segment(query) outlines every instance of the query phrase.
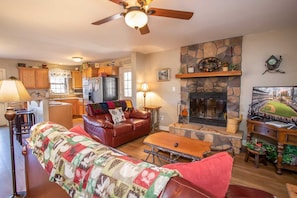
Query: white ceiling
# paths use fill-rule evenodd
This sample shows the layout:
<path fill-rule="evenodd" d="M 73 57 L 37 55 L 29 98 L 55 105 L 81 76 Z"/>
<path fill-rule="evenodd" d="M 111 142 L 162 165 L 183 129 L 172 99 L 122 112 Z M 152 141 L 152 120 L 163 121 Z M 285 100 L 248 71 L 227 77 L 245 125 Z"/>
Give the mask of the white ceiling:
<path fill-rule="evenodd" d="M 190 21 L 163 17 L 149 16 L 149 26 L 151 33 L 142 35 L 137 31 L 127 26 L 122 18 L 97 26 L 90 24 L 96 21 L 123 11 L 122 7 L 108 0 L 0 0 L 0 58 L 7 58 L 23 60 L 36 60 L 54 64 L 73 65 L 71 56 L 82 56 L 84 61 L 93 62 L 113 59 L 128 56 L 132 52 L 149 53 L 178 48 L 182 46 L 237 36 L 242 36 L 259 32 L 272 31 L 276 29 L 297 26 L 297 0 L 155 0 L 151 3 L 151 7 L 195 12 Z"/>

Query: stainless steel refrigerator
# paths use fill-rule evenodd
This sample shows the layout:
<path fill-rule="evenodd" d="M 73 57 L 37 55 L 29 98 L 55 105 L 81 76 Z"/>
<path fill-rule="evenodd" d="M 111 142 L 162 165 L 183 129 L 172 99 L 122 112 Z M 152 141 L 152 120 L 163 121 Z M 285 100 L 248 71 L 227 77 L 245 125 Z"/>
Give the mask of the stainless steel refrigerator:
<path fill-rule="evenodd" d="M 83 82 L 83 96 L 84 100 L 88 103 L 96 103 L 106 101 L 114 100 L 118 100 L 118 78 L 116 77 L 93 77 L 95 78 L 84 79 Z"/>

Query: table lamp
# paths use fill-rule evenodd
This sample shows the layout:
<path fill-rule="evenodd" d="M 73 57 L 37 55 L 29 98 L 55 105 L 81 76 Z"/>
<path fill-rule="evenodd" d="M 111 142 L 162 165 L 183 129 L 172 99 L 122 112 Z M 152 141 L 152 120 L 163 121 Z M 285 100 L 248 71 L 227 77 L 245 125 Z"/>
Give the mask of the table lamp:
<path fill-rule="evenodd" d="M 10 80 L 1 80 L 0 83 L 0 102 L 3 103 L 20 102 L 24 102 L 32 99 L 21 81 L 13 79 L 8 79 Z M 14 146 L 14 140 L 13 136 L 14 134 L 13 130 L 12 123 L 16 115 L 16 113 L 14 109 L 14 107 L 10 106 L 6 108 L 8 109 L 4 115 L 9 124 L 10 142 L 11 161 L 13 192 L 13 193 L 10 197 L 10 198 L 14 198 L 25 197 L 25 193 L 23 192 L 18 193 L 17 191 L 16 182 L 15 165 Z"/>
<path fill-rule="evenodd" d="M 142 93 L 143 91 L 144 103 L 144 108 L 146 105 L 146 92 L 150 91 L 149 90 L 149 87 L 147 83 L 142 83 L 141 88 Z"/>

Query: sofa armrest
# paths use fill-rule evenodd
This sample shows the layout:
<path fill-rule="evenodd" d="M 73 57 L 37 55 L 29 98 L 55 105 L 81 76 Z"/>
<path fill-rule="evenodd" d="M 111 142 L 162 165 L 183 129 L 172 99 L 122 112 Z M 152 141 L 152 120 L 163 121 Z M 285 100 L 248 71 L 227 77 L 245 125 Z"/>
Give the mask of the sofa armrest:
<path fill-rule="evenodd" d="M 99 119 L 98 118 L 86 115 L 83 115 L 83 117 L 84 121 L 96 127 L 107 128 L 108 128 L 112 129 L 114 126 L 112 122 L 111 124 L 111 122 L 107 120 Z"/>
<path fill-rule="evenodd" d="M 132 118 L 145 119 L 150 118 L 151 114 L 150 112 L 138 110 L 134 109 L 136 110 L 133 110 L 130 114 L 130 118 Z"/>

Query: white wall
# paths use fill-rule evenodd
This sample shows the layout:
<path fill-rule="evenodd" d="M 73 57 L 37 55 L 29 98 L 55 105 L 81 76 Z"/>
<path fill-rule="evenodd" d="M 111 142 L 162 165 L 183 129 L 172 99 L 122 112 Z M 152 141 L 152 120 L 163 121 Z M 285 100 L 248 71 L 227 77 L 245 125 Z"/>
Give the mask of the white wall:
<path fill-rule="evenodd" d="M 244 118 L 239 128 L 244 131 L 244 139 L 246 136 L 246 117 L 248 113 L 249 104 L 251 103 L 251 94 L 253 86 L 270 85 L 297 85 L 297 55 L 295 47 L 297 47 L 297 28 L 293 28 L 289 29 L 286 29 L 249 35 L 243 37 L 242 62 L 241 92 L 240 107 L 240 112 L 243 114 Z M 176 105 L 180 100 L 180 79 L 176 79 L 175 75 L 178 71 L 180 67 L 180 47 L 178 49 L 146 55 L 144 75 L 144 80 L 148 82 L 152 90 L 147 97 L 147 104 L 161 105 L 161 116 L 165 116 L 163 121 L 162 119 L 160 124 L 162 129 L 166 129 L 170 123 L 176 122 L 178 118 Z M 275 73 L 267 73 L 264 75 L 261 74 L 265 71 L 265 62 L 271 55 L 275 55 L 277 57 L 282 56 L 283 60 L 280 66 L 280 69 L 285 71 L 285 74 Z M 156 74 L 159 69 L 167 67 L 171 68 L 171 80 L 166 82 L 157 82 L 156 78 Z M 173 87 L 177 88 L 175 92 L 171 91 Z"/>
<path fill-rule="evenodd" d="M 146 100 L 147 105 L 161 105 L 160 116 L 164 118 L 161 122 L 161 129 L 168 130 L 168 126 L 172 123 L 177 121 L 178 118 L 177 113 L 177 104 L 180 100 L 180 79 L 175 79 L 175 74 L 178 73 L 180 66 L 180 48 L 172 50 L 146 55 L 145 64 L 145 70 L 141 70 L 144 74 L 144 79 L 149 85 L 151 91 L 147 93 Z M 170 68 L 171 72 L 171 77 L 170 81 L 157 81 L 157 74 L 158 70 L 163 68 Z"/>
<path fill-rule="evenodd" d="M 248 113 L 249 104 L 251 103 L 252 95 L 252 86 L 286 86 L 297 85 L 297 54 L 296 50 L 297 44 L 297 28 L 292 28 L 290 29 L 286 29 L 262 33 L 244 36 L 243 39 L 242 64 L 241 92 L 240 107 L 241 113 L 243 114 L 244 118 L 241 124 L 240 128 L 246 132 L 246 117 Z M 275 55 L 278 59 L 282 55 L 282 62 L 280 65 L 279 69 L 285 71 L 285 74 L 277 73 L 270 73 L 266 72 L 263 76 L 262 74 L 265 70 L 265 62 L 271 55 Z"/>

